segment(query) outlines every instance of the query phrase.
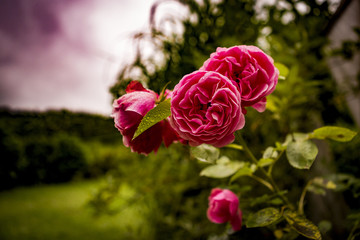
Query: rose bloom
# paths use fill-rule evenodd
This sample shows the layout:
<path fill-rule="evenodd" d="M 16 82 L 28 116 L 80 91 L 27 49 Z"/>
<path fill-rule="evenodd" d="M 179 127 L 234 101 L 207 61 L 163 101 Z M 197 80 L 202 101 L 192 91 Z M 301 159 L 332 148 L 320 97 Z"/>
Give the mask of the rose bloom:
<path fill-rule="evenodd" d="M 234 139 L 234 132 L 244 126 L 245 122 L 244 116 L 241 110 L 241 101 L 240 94 L 228 78 L 218 73 L 209 71 L 196 71 L 183 77 L 174 89 L 171 102 L 171 118 L 170 123 L 181 138 L 189 141 L 189 145 L 196 146 L 205 143 L 210 144 L 216 147 L 221 147 L 231 143 Z"/>
<path fill-rule="evenodd" d="M 155 107 L 158 96 L 155 92 L 144 88 L 139 82 L 133 81 L 128 86 L 126 90 L 127 93 L 113 102 L 113 112 L 111 116 L 114 118 L 115 126 L 123 136 L 123 142 L 125 146 L 130 147 L 132 151 L 146 155 L 153 151 L 156 153 L 163 140 L 166 147 L 168 147 L 174 141 L 180 140 L 177 134 L 170 125 L 166 119 L 156 124 L 145 131 L 132 141 L 134 134 L 142 119 L 147 113 L 149 111 Z M 168 94 L 171 95 L 171 91 L 166 90 Z"/>
<path fill-rule="evenodd" d="M 279 72 L 277 68 L 275 68 L 273 59 L 257 47 L 253 46 L 240 45 L 229 48 L 217 48 L 216 52 L 211 54 L 209 59 L 205 61 L 200 70 L 211 71 L 215 71 L 229 78 L 238 88 L 241 93 L 242 105 L 243 107 L 247 107 L 251 106 L 260 112 L 264 111 L 266 107 L 266 96 L 273 92 L 276 86 L 278 80 Z"/>
<path fill-rule="evenodd" d="M 242 221 L 242 213 L 239 207 L 239 200 L 237 196 L 231 190 L 223 189 L 215 188 L 214 190 L 213 188 L 209 197 L 209 207 L 207 211 L 207 216 L 210 221 L 214 223 L 221 223 L 230 222 L 234 231 L 238 231 L 241 229 Z"/>

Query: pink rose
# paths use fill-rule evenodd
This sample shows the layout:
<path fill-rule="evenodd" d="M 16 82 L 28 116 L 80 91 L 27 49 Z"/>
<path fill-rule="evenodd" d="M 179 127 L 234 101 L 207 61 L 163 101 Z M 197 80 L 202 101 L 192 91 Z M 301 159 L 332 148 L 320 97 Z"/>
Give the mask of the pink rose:
<path fill-rule="evenodd" d="M 213 188 L 209 197 L 209 207 L 207 211 L 207 216 L 210 221 L 214 223 L 221 223 L 230 222 L 234 231 L 238 231 L 241 229 L 242 221 L 242 213 L 239 207 L 239 200 L 237 196 L 232 192 L 230 190 L 224 189 L 215 188 L 214 190 Z"/>
<path fill-rule="evenodd" d="M 171 118 L 170 123 L 173 127 L 183 139 L 188 140 L 191 146 L 196 146 L 205 143 L 210 144 L 216 147 L 221 147 L 230 143 L 234 140 L 234 132 L 244 126 L 245 122 L 244 116 L 241 110 L 241 100 L 240 95 L 236 88 L 227 77 L 215 72 L 208 71 L 196 71 L 183 77 L 175 87 L 172 95 L 171 106 Z"/>
<path fill-rule="evenodd" d="M 153 151 L 156 152 L 164 140 L 164 143 L 167 148 L 172 142 L 180 140 L 178 135 L 171 127 L 167 120 L 161 121 L 150 128 L 133 140 L 132 139 L 136 130 L 142 119 L 148 111 L 155 107 L 158 96 L 155 92 L 144 88 L 139 82 L 133 81 L 128 86 L 126 90 L 127 93 L 114 101 L 112 117 L 114 118 L 115 126 L 123 136 L 123 142 L 125 146 L 130 147 L 133 152 L 141 153 L 146 155 Z M 169 90 L 167 93 L 172 94 Z"/>
<path fill-rule="evenodd" d="M 240 45 L 229 48 L 217 48 L 216 52 L 211 54 L 209 59 L 205 61 L 200 70 L 211 71 L 215 71 L 227 77 L 235 83 L 241 93 L 242 105 L 243 107 L 247 107 L 251 106 L 260 112 L 264 111 L 266 107 L 266 96 L 273 92 L 276 86 L 278 80 L 279 72 L 277 68 L 275 68 L 273 59 L 257 47 L 253 46 Z"/>

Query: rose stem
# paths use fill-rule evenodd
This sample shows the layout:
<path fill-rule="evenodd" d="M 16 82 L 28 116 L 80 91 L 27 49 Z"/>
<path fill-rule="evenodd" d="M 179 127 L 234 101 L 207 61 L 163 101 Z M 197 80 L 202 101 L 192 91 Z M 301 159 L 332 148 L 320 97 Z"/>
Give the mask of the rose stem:
<path fill-rule="evenodd" d="M 248 147 L 245 141 L 239 131 L 236 131 L 235 134 L 236 138 L 243 147 L 243 150 L 247 153 L 250 158 L 259 168 L 262 172 L 269 180 L 274 190 L 273 190 L 291 209 L 293 209 L 293 207 L 292 205 L 287 198 L 287 197 L 282 194 L 279 188 L 274 180 L 271 175 L 272 174 L 268 174 L 263 167 L 258 165 L 258 161 L 251 151 Z"/>

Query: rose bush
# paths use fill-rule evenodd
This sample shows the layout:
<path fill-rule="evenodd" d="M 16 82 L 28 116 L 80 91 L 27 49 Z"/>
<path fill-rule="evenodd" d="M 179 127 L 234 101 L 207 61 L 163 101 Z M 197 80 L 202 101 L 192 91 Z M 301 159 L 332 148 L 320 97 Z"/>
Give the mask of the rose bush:
<path fill-rule="evenodd" d="M 170 122 L 181 138 L 188 140 L 191 146 L 196 146 L 205 143 L 218 147 L 224 146 L 230 143 L 234 140 L 234 132 L 240 129 L 244 126 L 245 122 L 244 116 L 241 110 L 241 102 L 240 93 L 228 78 L 218 73 L 210 71 L 196 71 L 183 77 L 174 89 L 171 102 L 171 118 Z"/>
<path fill-rule="evenodd" d="M 225 189 L 214 188 L 211 192 L 209 199 L 209 207 L 207 211 L 207 215 L 209 220 L 215 223 L 221 223 L 230 222 L 234 231 L 238 231 L 241 229 L 242 221 L 242 213 L 239 207 L 239 200 L 237 196 L 232 191 Z"/>
<path fill-rule="evenodd" d="M 242 106 L 247 107 L 251 106 L 260 112 L 264 111 L 266 106 L 266 96 L 273 92 L 277 84 L 279 73 L 278 69 L 275 67 L 273 59 L 258 48 L 254 46 L 249 46 L 242 45 L 229 48 L 217 48 L 216 52 L 211 54 L 209 59 L 205 61 L 200 70 L 211 71 L 215 71 L 229 78 L 238 88 L 241 94 Z"/>
<path fill-rule="evenodd" d="M 132 140 L 133 136 L 141 121 L 146 114 L 148 112 L 156 106 L 156 100 L 158 99 L 158 95 L 154 92 L 143 87 L 139 82 L 133 81 L 128 86 L 126 90 L 127 93 L 114 101 L 112 117 L 114 118 L 115 126 L 123 136 L 123 142 L 125 146 L 130 147 L 133 152 L 141 153 L 146 155 L 153 151 L 156 152 L 163 141 L 167 148 L 172 142 L 179 140 L 179 137 L 166 120 L 159 122 L 145 131 L 136 138 Z M 167 90 L 166 93 L 171 96 L 171 91 Z"/>
<path fill-rule="evenodd" d="M 261 112 L 265 110 L 267 96 L 274 91 L 278 80 L 279 72 L 273 64 L 273 60 L 258 48 L 253 46 L 237 46 L 229 48 L 218 48 L 199 70 L 184 76 L 175 87 L 173 92 L 167 90 L 160 97 L 154 92 L 145 88 L 137 82 L 133 82 L 128 85 L 126 94 L 114 102 L 114 113 L 115 125 L 123 135 L 124 144 L 134 151 L 146 154 L 158 149 L 163 140 L 166 147 L 176 140 L 194 147 L 204 143 L 219 147 L 225 146 L 244 153 L 234 156 L 219 155 L 226 152 L 210 146 L 200 146 L 190 150 L 192 157 L 207 163 L 199 175 L 222 180 L 222 186 L 227 182 L 225 178 L 229 178 L 228 184 L 242 192 L 246 191 L 247 196 L 242 208 L 247 210 L 244 216 L 246 228 L 268 227 L 268 230 L 273 230 L 274 237 L 293 239 L 300 235 L 312 239 L 321 239 L 321 229 L 305 216 L 305 196 L 316 186 L 321 194 L 337 187 L 336 177 L 318 176 L 310 180 L 305 186 L 296 205 L 289 201 L 286 189 L 281 189 L 273 176 L 273 166 L 286 156 L 289 165 L 297 169 L 305 170 L 310 168 L 316 159 L 318 152 L 317 145 L 311 141 L 329 139 L 342 142 L 351 141 L 357 133 L 345 128 L 332 126 L 319 128 L 307 133 L 288 134 L 284 142 L 276 141 L 274 145 L 264 146 L 263 154 L 253 154 L 246 141 L 239 132 L 235 144 L 226 145 L 234 141 L 234 133 L 244 127 L 245 121 L 246 107 L 252 107 Z M 239 197 L 228 189 L 213 188 L 210 194 L 207 216 L 212 223 L 230 223 L 234 231 L 239 231 L 242 227 L 242 212 L 239 207 Z M 271 193 L 260 196 L 257 188 L 254 196 L 249 191 L 258 187 L 254 185 L 243 189 L 237 180 L 249 176 L 267 189 Z M 354 239 L 358 220 L 351 231 L 348 239 Z M 214 238 L 231 238 L 232 230 Z M 358 185 L 360 180 L 350 176 L 351 181 Z M 134 133 L 142 122 L 137 133 L 138 137 L 133 140 Z M 254 237 L 259 240 L 261 233 Z M 189 189 L 184 187 L 185 191 L 193 188 L 192 184 Z M 153 107 L 157 108 L 147 114 Z M 247 231 L 243 236 L 247 238 Z M 283 65 L 282 69 L 288 70 Z M 305 137 L 293 137 L 300 135 Z"/>

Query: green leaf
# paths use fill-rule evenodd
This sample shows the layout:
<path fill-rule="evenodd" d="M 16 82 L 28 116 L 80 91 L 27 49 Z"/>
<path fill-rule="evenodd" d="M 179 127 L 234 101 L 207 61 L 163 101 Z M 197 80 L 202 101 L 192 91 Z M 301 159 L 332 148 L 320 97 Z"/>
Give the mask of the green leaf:
<path fill-rule="evenodd" d="M 282 217 L 279 210 L 275 208 L 270 207 L 261 210 L 249 216 L 246 222 L 246 226 L 249 228 L 258 227 L 262 227 L 267 226 L 275 222 Z"/>
<path fill-rule="evenodd" d="M 356 213 L 352 213 L 346 216 L 346 218 L 354 221 L 356 220 L 360 221 L 360 212 L 354 212 Z"/>
<path fill-rule="evenodd" d="M 356 179 L 355 177 L 349 174 L 346 174 L 338 173 L 336 174 L 331 174 L 326 176 L 325 179 L 329 181 L 334 182 L 335 186 L 336 186 L 334 190 L 337 191 L 344 191 L 350 188 L 352 184 Z"/>
<path fill-rule="evenodd" d="M 326 195 L 326 193 L 325 189 L 328 189 L 335 190 L 337 186 L 336 185 L 333 181 L 329 180 L 325 180 L 324 178 L 320 177 L 316 177 L 309 182 L 312 183 L 308 186 L 307 190 L 317 194 L 324 195 Z"/>
<path fill-rule="evenodd" d="M 360 196 L 360 179 L 353 176 L 354 175 L 338 173 L 336 174 L 332 174 L 325 177 L 326 180 L 333 182 L 335 186 L 336 186 L 334 190 L 337 191 L 344 191 L 348 189 L 352 191 L 354 197 L 356 198 Z"/>
<path fill-rule="evenodd" d="M 277 97 L 272 95 L 270 95 L 267 97 L 266 108 L 268 110 L 269 110 L 273 112 L 278 112 L 279 110 L 279 103 L 277 103 L 281 100 Z"/>
<path fill-rule="evenodd" d="M 289 69 L 284 65 L 285 64 L 279 63 L 278 62 L 274 64 L 275 66 L 279 71 L 280 72 L 279 77 L 280 80 L 285 80 L 289 73 Z"/>
<path fill-rule="evenodd" d="M 134 135 L 132 140 L 133 140 L 145 131 L 157 123 L 165 119 L 171 115 L 170 107 L 171 107 L 170 99 L 166 99 L 148 112 L 144 117 L 140 123 Z"/>
<path fill-rule="evenodd" d="M 292 141 L 288 143 L 286 153 L 289 162 L 294 168 L 303 169 L 309 169 L 313 163 L 316 157 L 318 152 L 318 148 L 317 147 L 312 141 L 308 140 L 302 140 L 304 141 L 299 140 L 301 141 Z"/>
<path fill-rule="evenodd" d="M 207 144 L 202 144 L 196 147 L 192 147 L 190 150 L 192 156 L 199 160 L 204 162 L 215 163 L 215 161 L 219 158 L 220 152 L 221 151 L 217 148 Z"/>
<path fill-rule="evenodd" d="M 219 164 L 212 165 L 205 168 L 200 172 L 200 176 L 204 176 L 214 178 L 224 178 L 228 177 L 232 175 L 240 168 L 244 165 L 244 162 L 229 161 L 225 161 L 224 157 L 219 159 L 220 160 Z"/>
<path fill-rule="evenodd" d="M 279 142 L 275 142 L 275 149 L 278 151 L 282 151 L 286 150 L 286 146 L 285 146 Z"/>
<path fill-rule="evenodd" d="M 326 191 L 324 190 L 325 189 L 317 185 L 310 185 L 307 189 L 307 190 L 316 194 L 325 196 L 326 195 Z"/>
<path fill-rule="evenodd" d="M 248 204 L 252 207 L 257 206 L 257 205 L 266 203 L 269 204 L 274 204 L 276 205 L 283 204 L 283 201 L 275 196 L 273 195 L 264 194 L 264 195 L 255 198 L 251 198 L 250 204 Z"/>
<path fill-rule="evenodd" d="M 270 158 L 261 158 L 258 162 L 258 166 L 263 167 L 268 166 L 274 163 L 274 159 Z"/>
<path fill-rule="evenodd" d="M 236 144 L 229 144 L 224 147 L 226 147 L 239 150 L 243 150 L 243 146 Z"/>
<path fill-rule="evenodd" d="M 238 186 L 237 191 L 242 194 L 245 193 L 246 193 L 252 190 L 254 188 L 250 185 L 241 185 L 243 186 Z"/>
<path fill-rule="evenodd" d="M 269 159 L 274 159 L 278 157 L 278 152 L 274 149 L 276 148 L 270 147 L 268 147 L 264 152 L 262 158 L 266 159 L 271 158 Z"/>
<path fill-rule="evenodd" d="M 264 167 L 272 164 L 277 157 L 278 157 L 278 153 L 274 147 L 268 147 L 264 152 L 262 158 L 259 160 L 258 165 L 259 166 Z"/>
<path fill-rule="evenodd" d="M 226 156 L 221 156 L 217 161 L 216 159 L 216 164 L 219 165 L 225 165 L 230 164 L 232 163 L 230 159 Z"/>
<path fill-rule="evenodd" d="M 321 235 L 319 230 L 317 226 L 310 221 L 304 217 L 299 215 L 295 212 L 291 210 L 287 209 L 286 209 L 283 214 L 286 220 L 293 229 L 300 234 L 308 238 L 313 239 L 319 240 L 321 239 Z"/>
<path fill-rule="evenodd" d="M 290 142 L 296 141 L 300 141 L 307 140 L 308 138 L 308 134 L 304 133 L 300 133 L 296 132 L 295 133 L 289 134 L 287 135 L 284 144 L 283 142 L 283 146 L 287 146 Z"/>
<path fill-rule="evenodd" d="M 231 177 L 230 182 L 231 183 L 237 179 L 243 176 L 251 176 L 256 170 L 256 166 L 255 164 L 249 165 L 251 164 L 247 162 L 243 162 L 244 164 L 237 170 L 236 174 Z"/>
<path fill-rule="evenodd" d="M 275 198 L 269 201 L 269 203 L 273 205 L 283 205 L 284 203 L 282 199 L 278 198 Z"/>
<path fill-rule="evenodd" d="M 327 127 L 322 127 L 315 130 L 310 134 L 310 138 L 323 139 L 327 138 L 333 140 L 343 142 L 351 141 L 357 134 L 357 133 L 346 128 L 333 126 L 325 126 Z"/>
<path fill-rule="evenodd" d="M 329 231 L 329 229 L 330 231 L 332 227 L 332 223 L 331 222 L 326 220 L 323 220 L 319 222 L 318 227 L 320 232 L 324 234 L 325 233 Z"/>

